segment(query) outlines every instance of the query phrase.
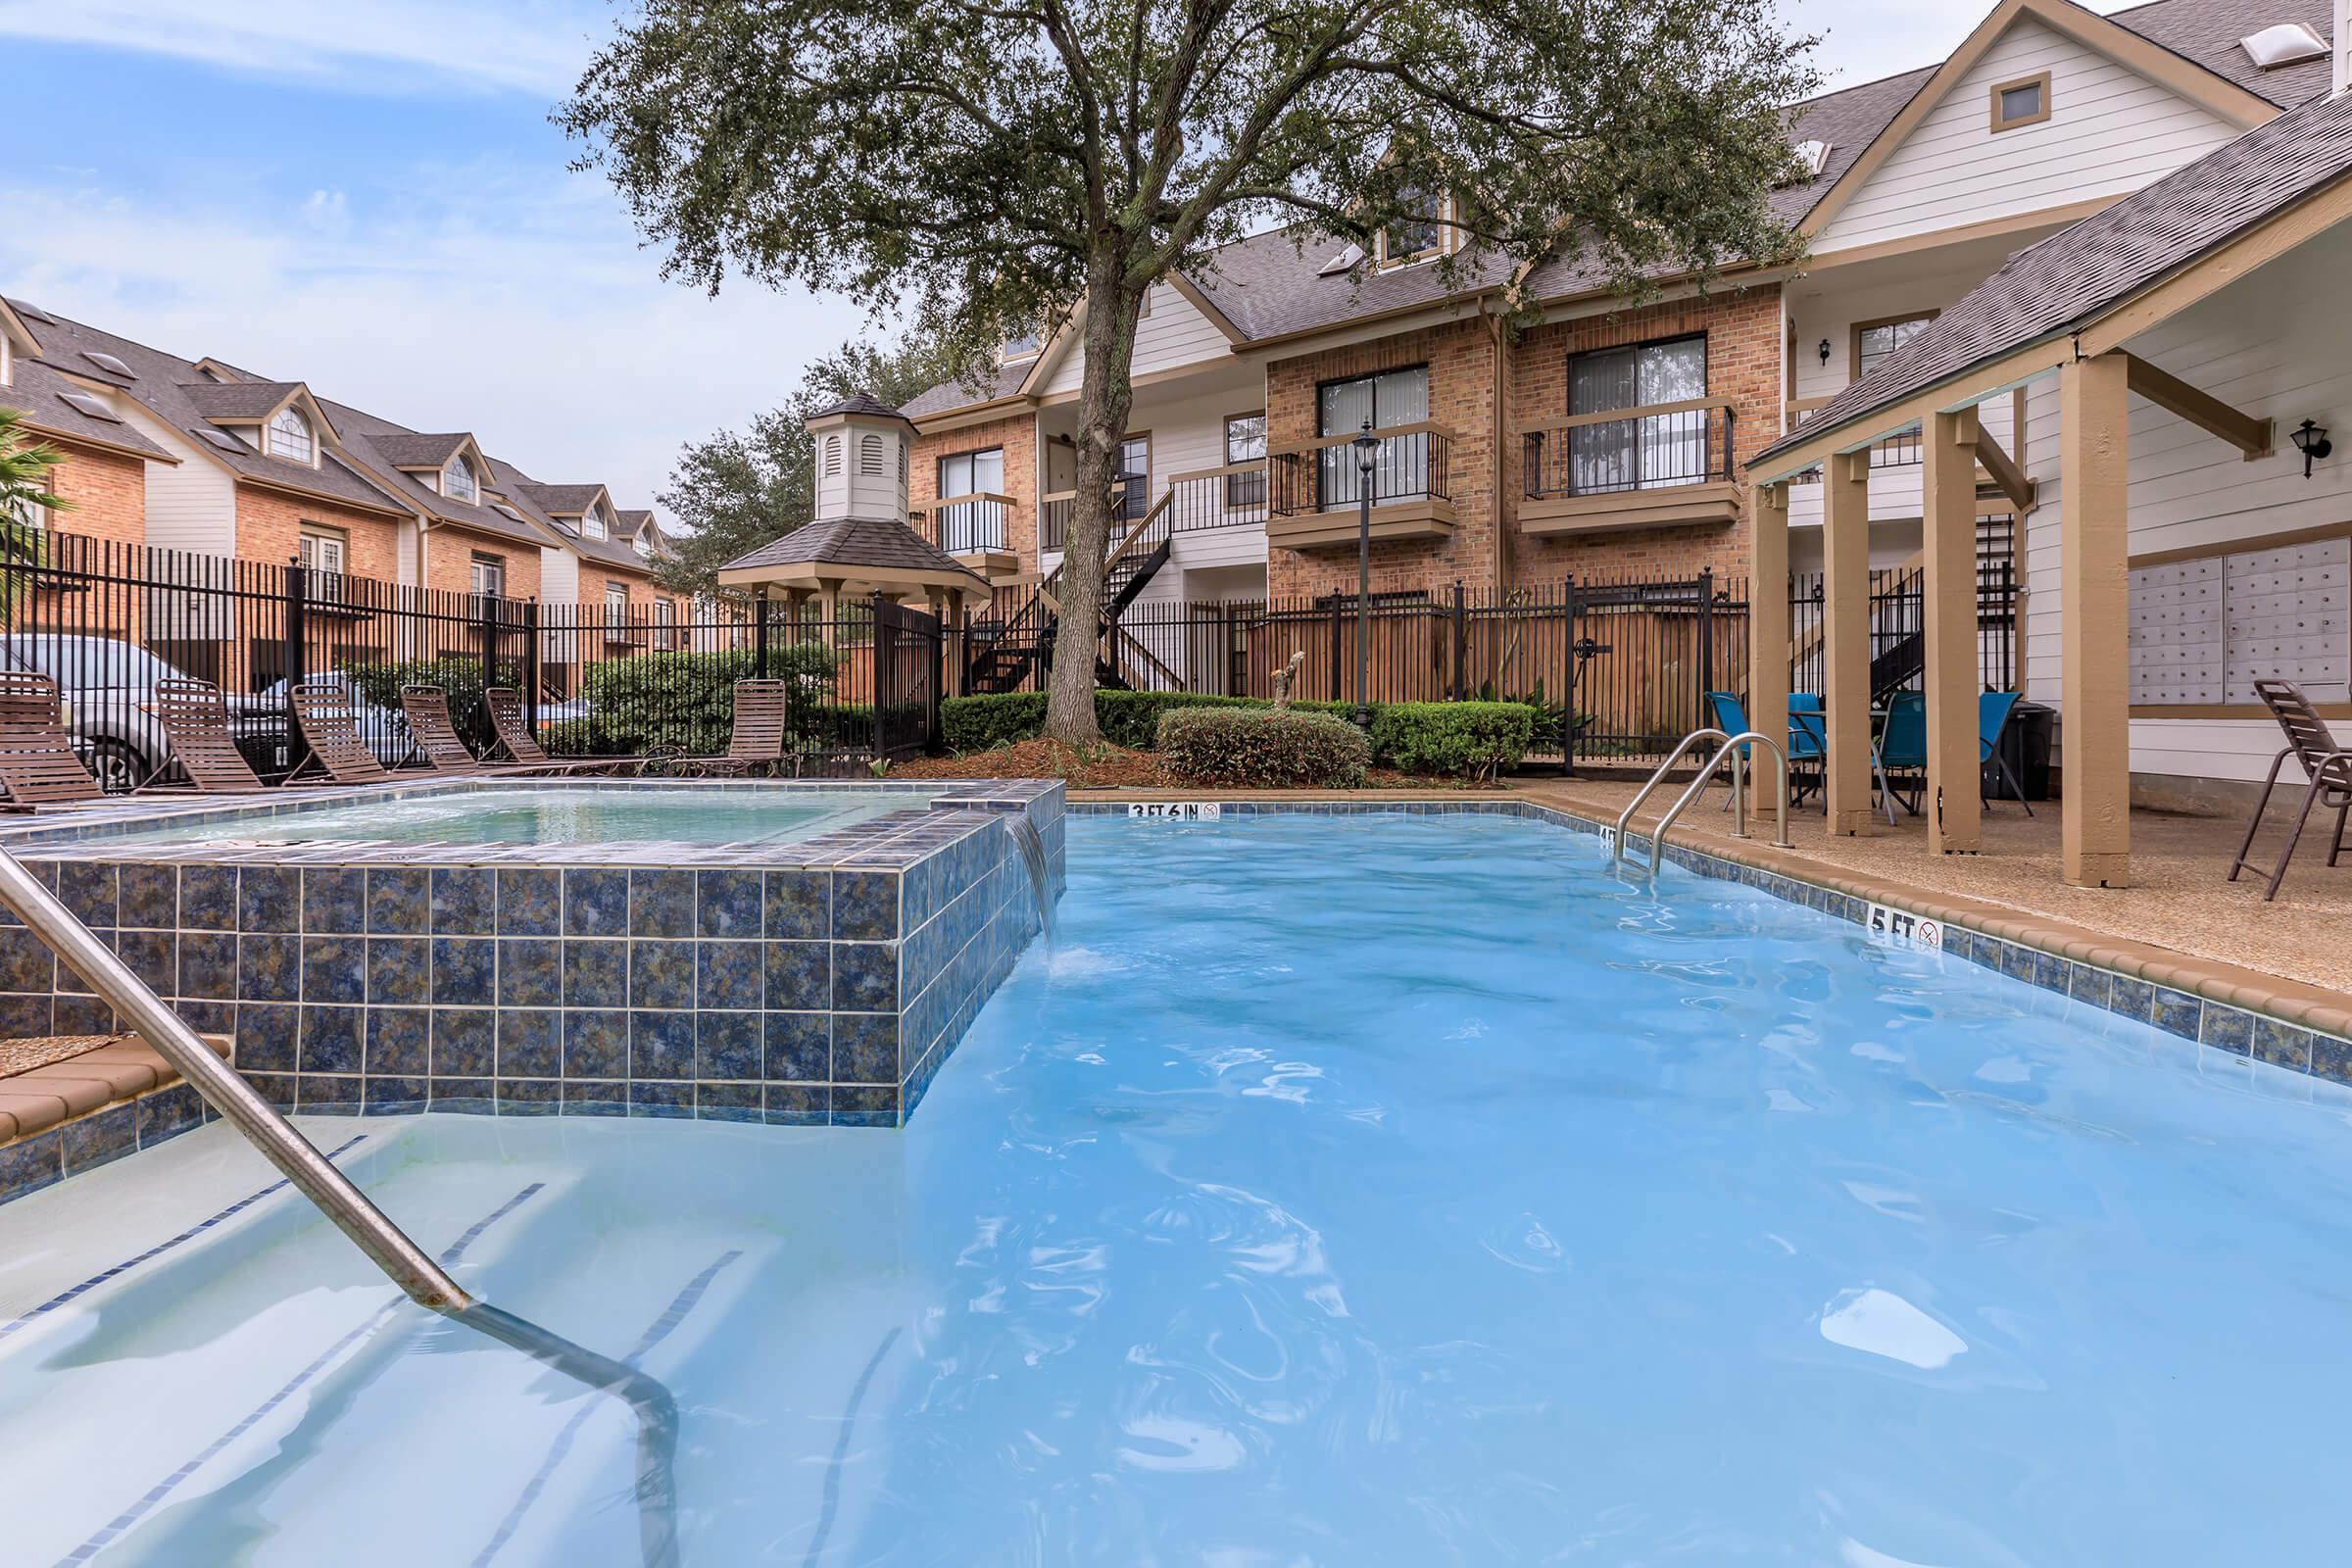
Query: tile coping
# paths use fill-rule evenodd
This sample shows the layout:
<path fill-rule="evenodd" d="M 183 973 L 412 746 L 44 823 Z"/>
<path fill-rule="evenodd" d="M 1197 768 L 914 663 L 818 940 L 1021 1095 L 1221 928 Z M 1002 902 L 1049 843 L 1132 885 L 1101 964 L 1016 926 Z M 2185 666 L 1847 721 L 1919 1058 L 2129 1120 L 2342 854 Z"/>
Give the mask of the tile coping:
<path fill-rule="evenodd" d="M 1800 855 L 1762 845 L 1696 847 L 1669 836 L 1668 858 L 1701 874 L 1723 874 L 1716 867 L 1737 866 L 1797 886 L 1792 891 L 1748 881 L 1774 895 L 1861 924 L 1870 905 L 1881 905 L 2058 962 L 2054 976 L 2028 965 L 2012 975 L 2142 1021 L 2152 1018 L 2134 1009 L 2147 998 L 2110 991 L 2088 998 L 2064 970 L 2068 965 L 2178 995 L 2217 1013 L 2188 1036 L 2245 1057 L 2250 1048 L 2237 1042 L 2267 1018 L 2331 1041 L 2330 1069 L 2321 1073 L 2316 1051 L 2278 1063 L 2332 1078 L 2352 1076 L 2352 997 L 2313 985 L 2120 937 L 1959 895 L 1934 893 L 1906 884 L 1833 871 Z M 1240 795 L 1207 793 L 1072 791 L 1065 809 L 1075 815 L 1120 815 L 1129 805 L 1211 800 L 1233 814 L 1481 814 L 1539 819 L 1587 833 L 1614 827 L 1614 818 L 1522 796 L 1464 797 L 1458 793 L 1311 796 Z M 1995 970 L 2010 972 L 1998 948 L 1982 955 L 1947 944 L 1945 950 Z M 1808 901 L 1799 888 L 1848 901 L 1837 906 Z M 2292 1053 L 2255 1053 L 2268 1061 Z"/>

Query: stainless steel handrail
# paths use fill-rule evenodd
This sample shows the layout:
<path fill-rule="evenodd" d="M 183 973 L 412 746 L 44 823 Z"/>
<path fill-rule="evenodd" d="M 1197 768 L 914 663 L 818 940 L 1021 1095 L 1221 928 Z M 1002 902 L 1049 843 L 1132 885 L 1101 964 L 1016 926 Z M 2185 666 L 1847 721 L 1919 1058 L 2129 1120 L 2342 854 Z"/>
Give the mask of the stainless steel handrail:
<path fill-rule="evenodd" d="M 1715 770 L 1744 745 L 1762 745 L 1772 752 L 1778 764 L 1777 832 L 1774 847 L 1786 849 L 1793 847 L 1788 837 L 1788 764 L 1783 745 L 1758 732 L 1746 731 L 1733 737 L 1700 768 L 1698 774 L 1650 831 L 1652 849 L 1649 865 L 1653 873 L 1662 855 L 1664 834 L 1697 797 Z M 1735 834 L 1746 838 L 1745 816 L 1737 781 L 1740 769 L 1734 760 Z"/>
<path fill-rule="evenodd" d="M 11 853 L 0 848 L 0 901 L 155 1050 L 413 1300 L 520 1351 L 592 1389 L 612 1394 L 630 1404 L 638 1419 L 638 1494 L 642 1558 L 649 1568 L 671 1568 L 677 1560 L 673 1465 L 677 1423 L 675 1399 L 659 1380 L 471 1297 L 258 1093 Z"/>
<path fill-rule="evenodd" d="M 1707 738 L 1729 740 L 1728 735 L 1719 729 L 1703 726 L 1688 734 L 1670 755 L 1647 779 L 1618 817 L 1613 831 L 1611 863 L 1617 863 L 1623 857 L 1628 825 L 1642 805 L 1662 781 L 1669 770 L 1698 742 Z M 1734 783 L 1736 799 L 1739 785 Z"/>

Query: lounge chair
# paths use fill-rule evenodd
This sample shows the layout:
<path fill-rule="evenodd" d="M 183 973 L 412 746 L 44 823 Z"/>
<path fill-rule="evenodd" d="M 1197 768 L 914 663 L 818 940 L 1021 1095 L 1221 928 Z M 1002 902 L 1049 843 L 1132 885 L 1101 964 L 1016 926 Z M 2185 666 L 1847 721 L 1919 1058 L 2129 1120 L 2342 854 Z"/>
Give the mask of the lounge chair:
<path fill-rule="evenodd" d="M 0 671 L 0 784 L 6 787 L 8 808 L 27 811 L 40 807 L 89 804 L 104 800 L 105 793 L 63 730 L 56 682 L 46 675 L 21 671 Z"/>
<path fill-rule="evenodd" d="M 484 699 L 497 740 L 514 765 L 549 773 L 565 772 L 593 773 L 617 771 L 635 766 L 636 759 L 618 758 L 557 760 L 547 754 L 531 730 L 521 693 L 514 688 L 487 687 Z"/>
<path fill-rule="evenodd" d="M 393 782 L 394 776 L 357 736 L 350 695 L 340 683 L 328 678 L 298 683 L 289 690 L 289 701 L 305 751 L 289 777 L 289 782 L 313 762 L 335 783 L 364 784 Z"/>
<path fill-rule="evenodd" d="M 772 768 L 782 760 L 787 731 L 791 682 L 779 679 L 744 679 L 734 683 L 729 746 L 726 754 L 710 757 L 686 757 L 667 760 L 666 765 L 684 774 L 705 776 L 747 773 Z"/>
<path fill-rule="evenodd" d="M 2339 745 L 2301 689 L 2293 681 L 2263 679 L 2254 682 L 2256 693 L 2281 728 L 2288 744 L 2275 757 L 2228 879 L 2234 882 L 2244 867 L 2283 763 L 2292 756 L 2308 779 L 2305 798 L 2264 893 L 2264 902 L 2274 900 L 2314 806 L 2323 804 L 2337 812 L 2327 864 L 2334 867 L 2344 847 L 2347 813 L 2352 811 L 2352 750 Z"/>
<path fill-rule="evenodd" d="M 156 682 L 153 700 L 144 706 L 164 727 L 171 753 L 157 775 L 176 762 L 199 794 L 252 794 L 268 788 L 235 745 L 230 716 L 220 690 L 211 682 L 185 677 L 167 677 Z"/>

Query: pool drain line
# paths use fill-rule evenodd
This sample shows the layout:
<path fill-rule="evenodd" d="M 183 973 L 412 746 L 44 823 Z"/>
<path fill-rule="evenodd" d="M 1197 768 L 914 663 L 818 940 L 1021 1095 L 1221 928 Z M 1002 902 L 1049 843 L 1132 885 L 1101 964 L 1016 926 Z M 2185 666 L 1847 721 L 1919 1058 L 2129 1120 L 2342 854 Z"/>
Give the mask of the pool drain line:
<path fill-rule="evenodd" d="M 637 1485 L 644 1561 L 652 1568 L 675 1565 L 675 1494 L 672 1473 L 677 1422 L 674 1398 L 659 1380 L 471 1297 L 346 1176 L 199 1038 L 193 1029 L 12 854 L 0 848 L 0 905 L 4 905 L 122 1018 L 304 1196 L 415 1302 L 511 1347 L 573 1380 L 629 1402 L 638 1420 Z"/>

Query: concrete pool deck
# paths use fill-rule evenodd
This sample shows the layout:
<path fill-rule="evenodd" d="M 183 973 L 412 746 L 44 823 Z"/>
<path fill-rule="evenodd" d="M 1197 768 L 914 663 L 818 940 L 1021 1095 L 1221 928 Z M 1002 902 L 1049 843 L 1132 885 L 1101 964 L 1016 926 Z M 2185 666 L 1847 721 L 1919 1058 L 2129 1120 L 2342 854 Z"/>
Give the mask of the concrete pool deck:
<path fill-rule="evenodd" d="M 2225 879 L 2243 822 L 2137 811 L 2132 818 L 2132 888 L 2068 888 L 2059 877 L 2058 803 L 2037 804 L 2032 819 L 2014 803 L 1992 803 L 1985 813 L 1984 854 L 1973 857 L 1930 856 L 1920 820 L 1907 817 L 1867 837 L 1831 839 L 1818 806 L 1790 811 L 1790 851 L 1772 849 L 1769 819 L 1751 821 L 1751 839 L 1735 838 L 1718 790 L 1679 820 L 1669 842 L 1776 873 L 2334 1035 L 2352 1037 L 2352 865 L 2327 868 L 2324 831 L 2308 832 L 2276 902 L 2262 903 L 2263 880 L 2249 872 L 2233 885 Z M 1639 787 L 1632 781 L 1522 779 L 1494 790 L 1259 791 L 1216 789 L 1071 790 L 1072 806 L 1217 799 L 1267 803 L 1433 804 L 1467 808 L 1515 801 L 1611 824 Z M 2255 849 L 2275 856 L 2283 834 L 2268 823 Z M 1643 824 L 1664 810 L 1675 793 L 1662 789 L 1644 808 Z"/>

